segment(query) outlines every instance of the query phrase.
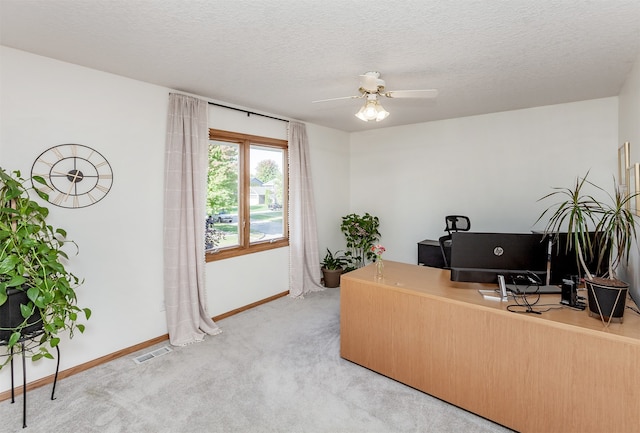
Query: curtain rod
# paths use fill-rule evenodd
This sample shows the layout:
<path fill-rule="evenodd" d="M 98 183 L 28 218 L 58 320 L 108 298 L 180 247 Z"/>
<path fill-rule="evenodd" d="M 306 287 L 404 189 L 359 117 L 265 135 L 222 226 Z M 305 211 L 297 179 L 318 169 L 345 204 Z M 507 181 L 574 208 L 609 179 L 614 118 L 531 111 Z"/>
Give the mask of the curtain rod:
<path fill-rule="evenodd" d="M 212 102 L 208 102 L 208 104 L 220 107 L 229 109 L 246 113 L 248 117 L 251 115 L 255 115 L 259 116 L 289 123 L 291 121 L 283 119 L 263 114 L 245 110 L 216 103 Z"/>

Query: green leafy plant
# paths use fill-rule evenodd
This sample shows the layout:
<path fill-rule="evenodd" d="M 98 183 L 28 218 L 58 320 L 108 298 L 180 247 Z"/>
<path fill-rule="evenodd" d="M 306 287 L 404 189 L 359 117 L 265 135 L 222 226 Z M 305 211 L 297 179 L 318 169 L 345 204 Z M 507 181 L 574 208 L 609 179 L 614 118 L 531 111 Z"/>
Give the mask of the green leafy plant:
<path fill-rule="evenodd" d="M 54 358 L 48 350 L 57 346 L 60 340 L 58 335 L 67 330 L 72 338 L 76 329 L 83 333 L 85 328 L 83 324 L 77 323 L 80 313 L 88 320 L 92 311 L 87 308 L 82 309 L 76 305 L 77 299 L 75 289 L 82 283 L 79 278 L 67 270 L 63 262 L 69 258 L 63 247 L 71 245 L 77 249 L 75 242 L 66 239 L 67 234 L 65 230 L 47 224 L 48 209 L 30 198 L 29 189 L 33 191 L 46 201 L 47 195 L 31 187 L 26 187 L 27 183 L 21 176 L 19 170 L 10 174 L 0 167 L 0 307 L 7 303 L 9 291 L 16 290 L 26 292 L 29 302 L 20 306 L 23 322 L 13 328 L 1 330 L 11 332 L 6 343 L 9 349 L 13 348 L 27 332 L 28 320 L 33 315 L 42 322 L 42 334 L 36 339 L 29 341 L 39 349 L 34 353 L 28 347 L 31 359 Z M 41 184 L 47 184 L 42 177 L 36 176 L 31 181 Z M 10 361 L 12 355 L 8 355 L 4 362 L 0 364 L 0 369 Z"/>
<path fill-rule="evenodd" d="M 546 209 L 536 221 L 542 220 L 547 213 L 552 212 L 545 228 L 545 234 L 556 236 L 563 230 L 567 232 L 566 251 L 575 249 L 577 261 L 589 280 L 593 280 L 601 267 L 606 266 L 607 271 L 602 273 L 608 280 L 616 280 L 616 268 L 623 262 L 628 262 L 629 254 L 633 240 L 637 240 L 636 219 L 628 208 L 628 203 L 640 193 L 624 193 L 614 181 L 614 195 L 587 180 L 589 172 L 585 176 L 576 178 L 573 188 L 554 188 L 555 191 L 544 196 L 540 200 L 559 196 L 565 199 Z M 592 195 L 582 191 L 588 186 L 609 195 L 610 203 L 605 203 L 596 199 Z M 598 270 L 587 269 L 586 259 L 597 256 Z M 589 235 L 590 229 L 595 233 L 593 241 Z"/>
<path fill-rule="evenodd" d="M 349 265 L 349 261 L 345 255 L 339 254 L 341 251 L 339 250 L 333 253 L 327 248 L 327 252 L 323 260 L 320 264 L 322 268 L 329 270 L 334 270 L 343 269 Z"/>
<path fill-rule="evenodd" d="M 378 230 L 379 226 L 379 218 L 366 213 L 363 216 L 353 213 L 342 217 L 341 230 L 346 237 L 347 249 L 345 255 L 350 263 L 350 268 L 358 268 L 363 266 L 375 258 L 375 253 L 371 251 L 371 246 L 379 240 L 380 234 Z"/>

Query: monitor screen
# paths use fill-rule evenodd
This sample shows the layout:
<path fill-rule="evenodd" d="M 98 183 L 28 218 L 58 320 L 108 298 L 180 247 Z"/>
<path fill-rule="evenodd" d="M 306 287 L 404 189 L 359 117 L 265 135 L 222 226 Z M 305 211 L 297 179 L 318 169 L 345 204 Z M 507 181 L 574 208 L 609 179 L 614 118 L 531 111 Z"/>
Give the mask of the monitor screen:
<path fill-rule="evenodd" d="M 562 279 L 571 279 L 572 276 L 578 275 L 584 278 L 584 272 L 578 264 L 575 248 L 567 249 L 567 233 L 560 233 L 559 235 L 545 238 L 544 242 L 548 245 L 549 239 L 553 240 L 552 245 L 550 261 L 551 265 L 551 276 L 550 283 L 558 285 L 562 284 Z M 603 269 L 598 269 L 598 257 L 586 257 L 586 264 L 590 271 L 596 275 L 602 275 Z M 595 244 L 595 233 L 590 233 L 591 242 Z M 594 249 L 598 250 L 597 245 Z"/>
<path fill-rule="evenodd" d="M 451 279 L 455 281 L 470 281 L 490 283 L 496 283 L 498 274 L 510 274 L 528 271 L 540 276 L 543 282 L 546 275 L 547 261 L 547 241 L 542 242 L 543 238 L 542 234 L 534 233 L 491 233 L 457 232 L 452 234 L 451 253 Z"/>

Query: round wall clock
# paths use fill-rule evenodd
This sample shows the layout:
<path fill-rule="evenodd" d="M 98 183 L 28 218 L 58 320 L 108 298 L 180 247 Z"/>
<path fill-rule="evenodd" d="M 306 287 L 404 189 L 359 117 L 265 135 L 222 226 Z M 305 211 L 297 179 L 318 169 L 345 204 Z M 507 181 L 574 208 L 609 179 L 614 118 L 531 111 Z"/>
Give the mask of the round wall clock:
<path fill-rule="evenodd" d="M 96 203 L 106 196 L 111 188 L 113 181 L 113 174 L 110 164 L 102 154 L 87 146 L 79 144 L 61 144 L 46 150 L 34 161 L 31 172 L 31 176 L 41 176 L 48 182 L 46 186 L 32 180 L 33 187 L 49 195 L 48 202 L 58 206 L 68 208 L 82 208 Z"/>

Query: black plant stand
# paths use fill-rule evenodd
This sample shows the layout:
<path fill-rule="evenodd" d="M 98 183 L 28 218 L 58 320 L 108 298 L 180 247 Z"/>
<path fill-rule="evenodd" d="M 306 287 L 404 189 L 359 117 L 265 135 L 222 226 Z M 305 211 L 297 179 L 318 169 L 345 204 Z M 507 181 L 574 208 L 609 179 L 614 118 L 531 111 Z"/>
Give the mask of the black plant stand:
<path fill-rule="evenodd" d="M 25 341 L 32 341 L 37 337 L 43 334 L 42 329 L 33 333 L 24 336 L 19 340 L 22 359 L 23 383 L 23 428 L 27 428 L 26 421 L 26 412 L 27 390 L 26 372 L 25 345 Z M 14 347 L 11 347 L 10 351 L 11 355 L 11 359 L 10 363 L 11 369 L 11 403 L 15 403 L 14 369 L 13 361 Z M 60 361 L 60 350 L 57 344 L 56 346 L 57 356 L 57 361 L 51 397 L 51 401 L 55 399 L 55 389 L 58 376 Z M 4 345 L 4 346 L 8 345 L 8 341 L 0 341 L 0 346 Z"/>

